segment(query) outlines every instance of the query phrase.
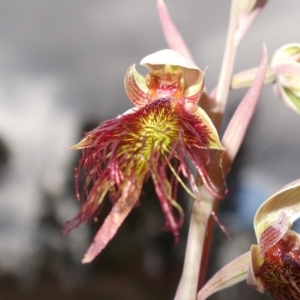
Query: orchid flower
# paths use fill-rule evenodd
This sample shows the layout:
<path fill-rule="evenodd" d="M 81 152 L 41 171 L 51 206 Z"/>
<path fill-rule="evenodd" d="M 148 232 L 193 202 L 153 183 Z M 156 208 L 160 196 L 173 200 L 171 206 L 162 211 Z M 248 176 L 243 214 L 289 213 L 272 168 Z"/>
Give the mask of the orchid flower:
<path fill-rule="evenodd" d="M 276 51 L 273 57 L 270 65 L 267 70 L 264 83 L 266 84 L 270 83 L 274 83 L 274 88 L 275 92 L 285 104 L 296 112 L 300 114 L 300 43 L 291 43 L 283 46 Z M 258 68 L 254 68 L 235 74 L 232 79 L 231 84 L 231 89 L 238 89 L 247 87 L 251 85 Z"/>
<path fill-rule="evenodd" d="M 217 86 L 209 95 L 204 89 L 204 73 L 195 64 L 189 50 L 174 23 L 163 0 L 157 0 L 158 11 L 164 34 L 170 49 L 159 51 L 143 58 L 140 64 L 148 69 L 146 77 L 138 73 L 134 64 L 127 70 L 124 83 L 127 96 L 135 106 L 116 118 L 103 122 L 95 129 L 86 133 L 81 141 L 71 149 L 82 150 L 82 156 L 75 174 L 77 198 L 82 204 L 80 213 L 64 225 L 63 233 L 67 233 L 85 221 L 97 219 L 107 194 L 112 202 L 112 208 L 94 238 L 82 261 L 88 264 L 105 248 L 139 200 L 144 182 L 151 177 L 165 220 L 165 228 L 171 231 L 177 242 L 184 217 L 183 211 L 177 200 L 177 189 L 180 184 L 192 198 L 191 216 L 182 276 L 174 300 L 195 300 L 198 288 L 203 286 L 212 236 L 220 194 L 225 191 L 224 179 L 229 171 L 239 149 L 255 110 L 263 84 L 273 82 L 277 93 L 288 106 L 300 113 L 300 44 L 291 44 L 280 48 L 275 54 L 271 64 L 267 68 L 267 52 L 264 46 L 260 67 L 232 76 L 235 58 L 238 46 L 268 0 L 232 0 L 227 37 L 222 65 Z M 286 186 L 263 203 L 254 217 L 254 228 L 257 239 L 257 244 L 216 273 L 198 293 L 197 300 L 204 300 L 213 293 L 243 280 L 260 292 L 267 291 L 276 300 L 300 300 L 300 235 L 291 229 L 293 222 L 300 217 L 300 179 Z M 220 130 L 230 88 L 251 87 L 241 101 L 225 131 L 221 143 L 216 131 Z M 195 178 L 185 159 L 192 162 L 196 170 Z M 83 172 L 86 178 L 81 192 L 79 179 Z M 202 95 L 201 101 L 207 112 L 197 105 Z"/>
<path fill-rule="evenodd" d="M 300 43 L 294 43 L 283 46 L 277 50 L 273 57 L 271 65 L 277 75 L 277 81 L 274 86 L 276 92 L 284 103 L 295 111 L 300 114 Z"/>
<path fill-rule="evenodd" d="M 197 186 L 193 174 L 184 159 L 189 158 L 195 166 L 201 179 L 211 193 L 216 194 L 216 189 L 208 174 L 208 166 L 210 159 L 210 149 L 223 150 L 216 129 L 205 112 L 197 104 L 202 92 L 204 81 L 204 73 L 193 63 L 174 50 L 166 49 L 147 56 L 140 63 L 150 71 L 145 78 L 137 72 L 134 65 L 127 70 L 125 77 L 125 89 L 130 100 L 136 106 L 115 119 L 105 121 L 95 129 L 86 133 L 83 139 L 71 149 L 82 150 L 83 154 L 76 172 L 77 181 L 77 192 L 79 189 L 79 174 L 85 170 L 86 176 L 82 197 L 78 191 L 76 196 L 83 204 L 80 212 L 74 219 L 66 223 L 63 230 L 65 234 L 83 222 L 94 218 L 99 212 L 107 193 L 110 197 L 113 207 L 96 235 L 92 244 L 83 258 L 83 263 L 91 262 L 106 246 L 113 237 L 124 220 L 139 200 L 144 181 L 151 177 L 166 220 L 166 228 L 172 231 L 174 238 L 178 238 L 180 227 L 183 221 L 183 213 L 182 209 L 176 200 L 176 191 L 179 182 L 194 200 L 199 198 Z M 189 182 L 191 187 L 187 187 L 181 178 L 182 174 Z M 167 172 L 168 168 L 172 175 L 168 179 Z"/>
<path fill-rule="evenodd" d="M 213 293 L 237 283 L 238 282 L 247 279 L 247 283 L 256 289 L 261 292 L 267 291 L 276 300 L 300 300 L 300 235 L 296 232 L 290 229 L 294 221 L 300 217 L 300 179 L 289 184 L 273 195 L 260 206 L 254 218 L 254 228 L 258 244 L 252 245 L 250 251 L 239 257 L 224 267 L 215 274 L 198 293 L 197 300 L 203 300 Z"/>
<path fill-rule="evenodd" d="M 290 229 L 294 221 L 300 217 L 300 179 L 286 186 L 263 203 L 257 212 L 254 218 L 254 227 L 258 244 L 251 247 L 251 261 L 247 280 L 248 284 L 253 285 L 257 290 L 262 292 L 266 290 L 277 300 L 286 299 L 295 300 L 300 298 L 300 235 L 294 231 Z"/>

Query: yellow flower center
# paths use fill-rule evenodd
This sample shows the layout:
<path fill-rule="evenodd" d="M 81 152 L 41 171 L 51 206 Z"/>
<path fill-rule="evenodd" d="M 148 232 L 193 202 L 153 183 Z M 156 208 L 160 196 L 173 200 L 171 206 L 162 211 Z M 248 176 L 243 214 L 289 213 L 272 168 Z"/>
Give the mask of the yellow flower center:
<path fill-rule="evenodd" d="M 128 125 L 130 127 L 123 138 L 123 143 L 118 152 L 118 157 L 126 155 L 126 159 L 122 167 L 130 172 L 131 172 L 130 168 L 134 167 L 135 171 L 140 174 L 149 171 L 152 161 L 155 165 L 155 157 L 165 156 L 172 151 L 172 145 L 178 140 L 180 128 L 179 125 L 179 120 L 169 99 L 162 99 L 157 100 L 136 112 L 134 117 L 134 121 L 130 123 L 131 115 L 128 113 Z"/>

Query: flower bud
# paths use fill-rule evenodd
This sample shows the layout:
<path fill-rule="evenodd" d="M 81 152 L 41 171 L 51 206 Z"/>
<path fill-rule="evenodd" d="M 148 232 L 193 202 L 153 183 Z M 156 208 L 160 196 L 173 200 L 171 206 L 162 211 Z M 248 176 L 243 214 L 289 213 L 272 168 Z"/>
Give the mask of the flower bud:
<path fill-rule="evenodd" d="M 300 113 L 300 43 L 295 43 L 286 45 L 277 50 L 272 60 L 271 64 L 273 68 L 277 75 L 277 81 L 274 87 L 276 92 L 284 103 L 298 113 Z"/>
<path fill-rule="evenodd" d="M 239 6 L 240 12 L 246 15 L 248 15 L 252 13 L 255 9 L 262 7 L 266 4 L 267 0 L 240 0 L 239 2 Z"/>

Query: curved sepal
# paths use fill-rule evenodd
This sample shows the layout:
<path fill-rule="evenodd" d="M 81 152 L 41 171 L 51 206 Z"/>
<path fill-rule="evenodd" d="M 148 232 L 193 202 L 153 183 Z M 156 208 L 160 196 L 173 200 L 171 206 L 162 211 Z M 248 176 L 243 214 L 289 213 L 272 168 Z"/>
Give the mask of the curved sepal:
<path fill-rule="evenodd" d="M 262 293 L 265 291 L 264 285 L 260 278 L 255 276 L 256 273 L 260 266 L 264 263 L 264 259 L 262 258 L 260 254 L 260 250 L 258 245 L 252 245 L 250 251 L 250 261 L 247 278 L 247 284 Z"/>
<path fill-rule="evenodd" d="M 278 94 L 282 101 L 290 108 L 299 114 L 300 114 L 300 96 L 297 95 L 291 92 L 291 90 L 284 88 L 281 86 L 276 86 L 275 90 Z"/>
<path fill-rule="evenodd" d="M 254 218 L 254 227 L 260 250 L 262 257 L 266 251 L 280 240 L 290 228 L 293 222 L 300 217 L 300 179 L 289 184 L 266 200 L 259 208 Z"/>
<path fill-rule="evenodd" d="M 275 71 L 278 75 L 278 78 L 281 84 L 287 88 L 298 94 L 300 94 L 300 63 L 298 62 L 292 61 L 288 61 L 288 62 L 277 64 L 273 67 Z"/>
<path fill-rule="evenodd" d="M 197 296 L 197 300 L 204 300 L 214 293 L 223 289 L 227 288 L 240 282 L 246 279 L 250 263 L 250 255 L 249 251 L 232 261 L 217 272 L 203 287 L 199 292 Z"/>
<path fill-rule="evenodd" d="M 148 92 L 149 90 L 147 86 L 145 77 L 140 74 L 136 71 L 135 64 L 131 66 L 130 66 L 127 71 L 125 75 L 124 83 L 126 92 L 128 97 L 134 105 L 138 107 L 142 107 L 146 105 L 147 103 L 148 96 Z"/>
<path fill-rule="evenodd" d="M 300 50 L 300 43 L 294 43 L 286 45 L 277 50 L 273 57 L 272 62 L 272 66 L 277 75 L 277 82 L 275 86 L 275 91 L 281 99 L 287 106 L 291 108 L 296 112 L 300 114 Z"/>
<path fill-rule="evenodd" d="M 300 64 L 297 65 L 293 64 L 286 64 L 284 65 L 277 66 L 277 73 L 280 68 L 285 75 L 278 77 L 278 83 L 274 85 L 274 91 L 279 97 L 286 105 L 300 115 Z M 289 75 L 285 73 L 292 69 L 294 72 Z"/>
<path fill-rule="evenodd" d="M 202 73 L 201 71 L 201 76 L 199 76 L 198 80 L 194 83 L 187 87 L 184 92 L 185 104 L 185 109 L 188 111 L 190 111 L 198 102 L 202 94 L 204 86 L 204 75 L 207 68 L 206 67 Z M 188 82 L 192 82 L 191 78 Z M 186 74 L 186 78 L 188 75 L 189 74 Z"/>
<path fill-rule="evenodd" d="M 298 43 L 289 43 L 291 44 L 287 44 L 279 48 L 274 55 L 272 59 L 272 66 L 274 66 L 277 64 L 283 63 L 287 60 L 295 61 L 299 61 L 300 51 L 300 44 Z"/>
<path fill-rule="evenodd" d="M 214 125 L 209 117 L 205 111 L 201 108 L 197 106 L 193 108 L 192 114 L 193 114 L 198 116 L 203 122 L 209 130 L 210 131 L 209 135 L 210 137 L 209 148 L 219 150 L 225 150 L 220 141 L 218 133 Z"/>

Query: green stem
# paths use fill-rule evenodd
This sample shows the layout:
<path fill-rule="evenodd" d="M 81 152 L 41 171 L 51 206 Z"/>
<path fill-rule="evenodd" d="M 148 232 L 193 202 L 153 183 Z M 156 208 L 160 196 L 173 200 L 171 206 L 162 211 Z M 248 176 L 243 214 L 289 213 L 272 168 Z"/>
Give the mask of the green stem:
<path fill-rule="evenodd" d="M 197 292 L 199 274 L 201 274 L 201 279 L 204 278 L 206 271 L 206 263 L 201 269 L 201 263 L 204 244 L 205 248 L 204 250 L 206 258 L 209 251 L 211 237 L 207 237 L 207 225 L 210 227 L 208 231 L 212 236 L 213 221 L 208 222 L 212 213 L 216 199 L 207 191 L 205 187 L 200 187 L 200 199 L 193 202 L 186 251 L 182 276 L 174 300 L 195 300 Z M 213 111 L 215 116 L 212 121 L 213 121 L 217 129 L 220 129 L 230 86 L 237 46 L 235 42 L 235 33 L 238 26 L 238 18 L 239 0 L 232 0 L 229 25 L 227 39 L 220 76 L 219 79 L 215 103 Z M 208 238 L 208 242 L 204 242 Z"/>
<path fill-rule="evenodd" d="M 209 257 L 211 244 L 212 243 L 213 233 L 215 221 L 213 217 L 211 215 L 210 217 L 207 226 L 207 234 L 205 240 L 204 239 L 203 251 L 200 268 L 201 272 L 199 272 L 198 286 L 198 290 L 199 290 L 203 287 L 205 280 L 206 276 L 206 272 L 208 264 Z"/>
<path fill-rule="evenodd" d="M 235 38 L 235 34 L 238 27 L 239 0 L 232 0 L 231 6 L 230 17 L 226 42 L 225 51 L 222 64 L 216 95 L 215 102 L 215 106 L 213 110 L 214 114 L 213 120 L 214 124 L 219 131 L 220 129 L 226 105 L 230 87 L 236 53 L 238 47 L 238 43 Z M 199 284 L 198 288 L 201 288 L 203 286 L 208 263 L 209 254 L 212 240 L 214 224 L 214 219 L 210 216 L 209 220 L 207 224 L 207 234 L 203 242 L 203 254 L 200 268 L 199 279 Z M 217 211 L 219 204 L 214 198 L 211 211 Z M 218 179 L 218 183 L 221 188 L 222 183 Z M 225 177 L 227 173 L 226 170 L 223 170 Z M 214 166 L 210 169 L 215 172 Z M 220 160 L 216 160 L 217 162 Z"/>
<path fill-rule="evenodd" d="M 198 284 L 198 278 L 200 270 L 200 266 L 202 257 L 202 248 L 206 235 L 206 226 L 212 210 L 214 201 L 213 197 L 209 193 L 204 187 L 201 187 L 201 196 L 199 200 L 195 200 L 192 205 L 192 209 L 189 230 L 186 252 L 185 257 L 184 266 L 182 275 L 181 280 L 176 293 L 175 300 L 195 300 L 197 292 Z"/>

